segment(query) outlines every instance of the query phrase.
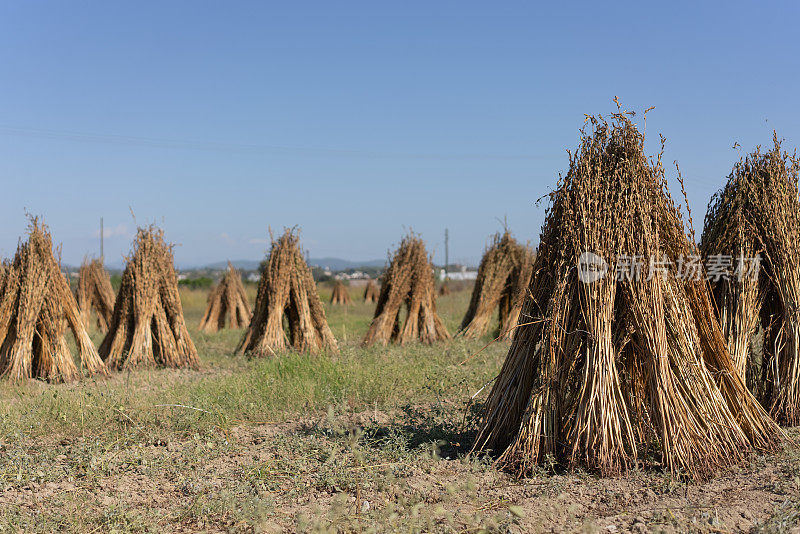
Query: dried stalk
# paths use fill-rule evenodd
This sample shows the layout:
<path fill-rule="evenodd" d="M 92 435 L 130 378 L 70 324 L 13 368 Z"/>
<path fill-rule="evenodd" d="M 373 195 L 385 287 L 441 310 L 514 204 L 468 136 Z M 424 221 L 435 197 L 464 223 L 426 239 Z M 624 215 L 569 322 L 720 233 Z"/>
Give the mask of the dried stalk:
<path fill-rule="evenodd" d="M 776 134 L 772 150 L 762 152 L 760 147 L 736 164 L 725 187 L 715 195 L 709 206 L 700 248 L 705 258 L 721 255 L 732 256 L 738 268 L 738 258 L 757 258 L 761 261 L 758 270 L 717 280 L 713 285 L 713 295 L 718 315 L 738 372 L 762 403 L 779 422 L 792 426 L 800 424 L 800 265 L 800 203 L 798 199 L 798 173 L 800 163 L 795 156 L 782 151 Z M 753 338 L 760 324 L 764 334 L 760 355 L 753 351 Z"/>
<path fill-rule="evenodd" d="M 334 286 L 330 302 L 333 305 L 347 305 L 352 304 L 351 298 L 344 284 L 339 280 L 337 280 Z"/>
<path fill-rule="evenodd" d="M 196 349 L 189 335 L 184 319 L 171 247 L 164 241 L 163 231 L 153 226 L 138 229 L 133 251 L 128 260 L 116 300 L 108 332 L 99 349 L 100 354 L 111 369 L 119 370 L 154 366 L 199 368 L 199 361 Z"/>
<path fill-rule="evenodd" d="M 87 330 L 90 326 L 92 310 L 96 313 L 98 329 L 104 333 L 108 331 L 108 326 L 111 320 L 115 298 L 109 277 L 103 266 L 103 259 L 84 260 L 81 266 L 76 291 L 76 299 L 82 320 Z"/>
<path fill-rule="evenodd" d="M 85 329 L 74 297 L 54 255 L 51 237 L 47 227 L 34 218 L 30 223 L 28 241 L 19 245 L 13 262 L 4 264 L 0 271 L 0 374 L 13 382 L 31 378 L 38 378 L 50 381 L 70 381 L 78 378 L 83 374 L 106 374 L 106 369 Z M 72 331 L 78 349 L 80 370 L 76 365 L 65 339 L 67 326 Z"/>
<path fill-rule="evenodd" d="M 495 336 L 510 336 L 517 323 L 521 309 L 525 290 L 529 284 L 533 269 L 534 255 L 532 250 L 527 246 L 519 244 L 507 230 L 502 235 L 496 234 L 483 256 L 478 272 L 469 307 L 462 322 L 460 334 L 468 338 L 476 338 L 485 334 L 488 330 L 493 311 L 499 308 L 499 325 Z"/>
<path fill-rule="evenodd" d="M 280 239 L 272 241 L 270 253 L 259 284 L 252 320 L 237 350 L 257 357 L 272 355 L 289 347 L 302 352 L 337 351 L 337 343 L 328 325 L 312 274 L 305 261 L 299 245 L 299 238 L 288 228 Z M 285 318 L 288 328 L 283 327 Z"/>
<path fill-rule="evenodd" d="M 429 344 L 436 341 L 449 339 L 450 335 L 436 311 L 434 278 L 432 265 L 428 258 L 424 244 L 420 238 L 412 233 L 405 237 L 396 251 L 384 276 L 374 317 L 362 345 L 367 346 L 377 343 L 385 345 L 389 342 L 403 344 L 416 340 Z M 407 309 L 406 319 L 401 329 L 399 316 L 404 303 Z"/>
<path fill-rule="evenodd" d="M 374 280 L 370 279 L 367 283 L 365 288 L 364 295 L 364 302 L 369 303 L 376 303 L 378 299 L 379 295 L 379 291 L 377 286 Z"/>
<path fill-rule="evenodd" d="M 682 216 L 669 195 L 660 156 L 651 161 L 643 154 L 644 139 L 631 120 L 631 114 L 619 112 L 610 123 L 599 117 L 589 117 L 590 132 L 583 131 L 578 151 L 570 156 L 570 170 L 553 191 L 530 281 L 511 348 L 484 407 L 474 451 L 492 451 L 498 464 L 526 475 L 549 458 L 571 469 L 580 465 L 606 475 L 615 475 L 651 457 L 667 469 L 701 479 L 720 467 L 740 462 L 750 450 L 772 450 L 784 436 L 737 375 L 718 322 L 714 319 L 707 282 L 681 278 L 672 270 L 643 271 L 640 276 L 617 276 L 627 258 L 673 258 L 699 253 L 685 233 Z M 606 276 L 589 283 L 578 277 L 579 258 L 585 251 L 599 256 L 609 268 Z"/>
<path fill-rule="evenodd" d="M 229 261 L 227 269 L 223 277 L 209 295 L 206 309 L 200 324 L 200 330 L 205 332 L 212 333 L 225 328 L 226 320 L 230 328 L 237 329 L 247 327 L 252 317 L 252 313 L 242 281 L 240 274 Z"/>
<path fill-rule="evenodd" d="M 439 296 L 447 296 L 451 294 L 451 290 L 449 285 L 446 281 L 444 282 L 443 282 L 439 289 Z"/>

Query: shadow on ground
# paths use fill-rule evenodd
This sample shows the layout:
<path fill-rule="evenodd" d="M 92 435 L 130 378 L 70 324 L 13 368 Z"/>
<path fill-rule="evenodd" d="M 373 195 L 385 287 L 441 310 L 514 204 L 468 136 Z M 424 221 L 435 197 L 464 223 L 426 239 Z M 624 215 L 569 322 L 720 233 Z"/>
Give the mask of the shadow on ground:
<path fill-rule="evenodd" d="M 346 439 L 357 439 L 360 443 L 376 449 L 399 448 L 411 451 L 416 450 L 426 450 L 440 458 L 450 460 L 468 455 L 477 432 L 477 423 L 482 407 L 478 405 L 472 405 L 467 408 L 458 410 L 437 406 L 423 406 L 405 405 L 391 418 L 383 418 L 360 414 L 352 414 L 335 417 L 330 413 L 328 417 L 312 423 L 301 425 L 297 432 L 309 436 L 340 437 Z"/>

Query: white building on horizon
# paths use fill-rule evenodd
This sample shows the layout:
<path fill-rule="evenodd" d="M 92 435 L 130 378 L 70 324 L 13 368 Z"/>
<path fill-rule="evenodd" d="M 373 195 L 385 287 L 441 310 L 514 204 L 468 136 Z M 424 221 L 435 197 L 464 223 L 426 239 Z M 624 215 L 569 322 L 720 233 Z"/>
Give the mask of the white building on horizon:
<path fill-rule="evenodd" d="M 477 271 L 468 270 L 466 266 L 461 266 L 461 271 L 454 271 L 446 272 L 445 269 L 440 269 L 439 274 L 439 280 L 443 281 L 447 279 L 454 280 L 477 280 Z"/>

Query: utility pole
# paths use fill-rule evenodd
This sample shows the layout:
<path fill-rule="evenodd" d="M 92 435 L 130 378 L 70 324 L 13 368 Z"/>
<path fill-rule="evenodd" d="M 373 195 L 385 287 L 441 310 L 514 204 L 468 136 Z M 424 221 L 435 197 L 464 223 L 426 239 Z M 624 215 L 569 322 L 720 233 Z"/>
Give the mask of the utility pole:
<path fill-rule="evenodd" d="M 448 277 L 449 255 L 449 232 L 447 228 L 445 228 L 445 281 Z"/>
<path fill-rule="evenodd" d="M 103 217 L 101 217 L 100 220 L 100 259 L 103 260 L 104 258 L 104 232 Z"/>

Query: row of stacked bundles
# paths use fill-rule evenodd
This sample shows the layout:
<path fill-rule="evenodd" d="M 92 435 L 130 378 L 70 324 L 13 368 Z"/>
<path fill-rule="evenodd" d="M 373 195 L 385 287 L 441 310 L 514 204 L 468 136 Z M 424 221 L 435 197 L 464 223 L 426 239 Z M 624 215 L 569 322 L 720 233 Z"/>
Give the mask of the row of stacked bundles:
<path fill-rule="evenodd" d="M 32 218 L 27 242 L 20 244 L 14 260 L 0 264 L 0 374 L 12 380 L 35 378 L 67 382 L 88 374 L 150 366 L 198 368 L 198 355 L 185 324 L 171 246 L 164 241 L 163 231 L 153 226 L 139 229 L 116 298 L 101 259 L 83 262 L 74 296 L 56 258 L 48 228 Z M 230 264 L 220 283 L 212 291 L 199 329 L 210 333 L 226 326 L 247 329 L 238 350 L 253 355 L 268 355 L 289 347 L 302 351 L 336 350 L 337 344 L 330 330 L 311 272 L 304 261 L 297 234 L 289 230 L 273 242 L 257 293 L 255 309 L 251 310 L 239 273 Z M 379 294 L 375 283 L 366 286 L 365 299 L 379 302 L 375 325 L 391 324 L 389 331 L 378 325 L 363 343 L 372 344 L 374 333 L 382 333 L 379 341 L 404 343 L 417 338 L 430 342 L 450 337 L 435 311 L 432 268 L 421 240 L 413 235 L 401 244 Z M 392 329 L 405 302 L 410 309 L 402 336 L 394 336 Z M 96 350 L 87 333 L 94 312 L 98 329 L 106 335 Z M 78 348 L 80 367 L 76 365 L 64 335 L 69 327 Z M 334 289 L 332 303 L 348 303 L 350 298 L 341 282 Z"/>
<path fill-rule="evenodd" d="M 525 474 L 546 461 L 613 474 L 651 462 L 701 479 L 720 467 L 741 462 L 749 452 L 773 450 L 785 437 L 775 421 L 792 425 L 800 422 L 800 208 L 797 159 L 783 151 L 777 138 L 769 151 L 757 150 L 737 163 L 725 187 L 711 201 L 699 247 L 691 225 L 670 195 L 660 155 L 648 159 L 633 113 L 620 110 L 609 118 L 588 117 L 577 150 L 569 154 L 569 169 L 553 191 L 536 253 L 506 232 L 495 236 L 485 252 L 459 336 L 474 338 L 486 334 L 496 309 L 500 319 L 495 334 L 512 340 L 509 352 L 485 403 L 473 451 L 493 454 L 498 464 Z M 71 380 L 79 376 L 148 365 L 196 368 L 200 363 L 183 318 L 171 248 L 156 227 L 140 229 L 115 300 L 101 262 L 85 262 L 74 297 L 60 271 L 47 228 L 33 219 L 27 243 L 21 244 L 13 261 L 0 264 L 0 373 L 11 379 Z M 251 311 L 239 274 L 231 265 L 210 297 L 200 328 L 210 333 L 228 325 L 247 329 L 236 351 L 256 356 L 273 355 L 288 348 L 306 352 L 338 351 L 312 276 L 292 229 L 273 240 Z M 377 305 L 362 346 L 442 341 L 451 337 L 437 313 L 433 266 L 420 237 L 410 232 L 393 254 L 379 290 L 371 281 L 363 297 Z M 760 269 L 750 276 L 685 277 L 669 258 L 726 258 L 755 260 Z M 99 328 L 107 334 L 97 351 L 86 334 L 90 307 L 96 311 Z M 650 271 L 640 277 L 628 271 L 630 258 L 650 258 Z M 332 305 L 351 302 L 341 281 L 333 288 Z M 76 366 L 64 337 L 68 327 L 75 337 L 80 368 Z M 653 257 L 661 267 L 653 272 Z"/>
<path fill-rule="evenodd" d="M 52 381 L 71 381 L 83 375 L 106 374 L 109 369 L 115 370 L 150 364 L 174 367 L 197 367 L 199 363 L 196 350 L 185 326 L 171 250 L 155 228 L 140 229 L 116 299 L 101 261 L 85 262 L 81 269 L 76 295 L 72 294 L 55 253 L 48 228 L 34 218 L 30 224 L 27 241 L 19 245 L 15 257 L 0 266 L 0 374 L 13 381 L 36 377 Z M 87 333 L 92 308 L 96 311 L 99 329 L 108 332 L 98 351 Z M 71 332 L 77 345 L 79 368 L 75 363 L 65 336 L 68 328 Z"/>

